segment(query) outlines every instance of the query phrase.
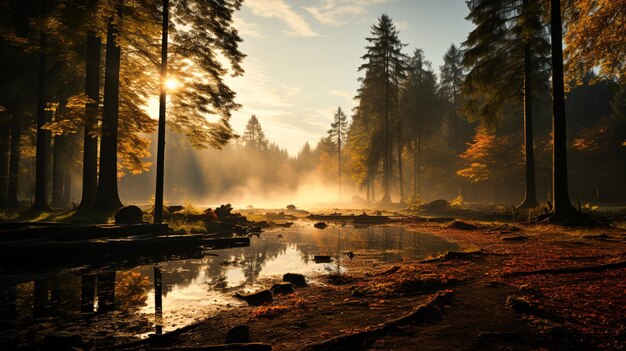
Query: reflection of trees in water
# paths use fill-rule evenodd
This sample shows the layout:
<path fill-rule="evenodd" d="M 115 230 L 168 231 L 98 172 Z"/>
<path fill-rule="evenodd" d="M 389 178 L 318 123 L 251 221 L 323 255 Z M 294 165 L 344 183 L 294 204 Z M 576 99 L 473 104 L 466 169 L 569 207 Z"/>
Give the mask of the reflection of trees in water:
<path fill-rule="evenodd" d="M 128 271 L 118 273 L 115 289 L 115 303 L 118 310 L 126 312 L 136 311 L 147 304 L 148 293 L 153 285 L 147 276 L 137 272 Z"/>

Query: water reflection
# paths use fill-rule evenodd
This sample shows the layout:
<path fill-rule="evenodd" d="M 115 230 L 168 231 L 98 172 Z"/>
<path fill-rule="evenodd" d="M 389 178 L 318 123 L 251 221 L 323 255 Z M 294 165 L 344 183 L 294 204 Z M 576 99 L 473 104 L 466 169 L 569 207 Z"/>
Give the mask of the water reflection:
<path fill-rule="evenodd" d="M 63 274 L 47 278 L 0 287 L 1 306 L 0 315 L 0 350 L 21 341 L 35 342 L 47 333 L 62 330 L 68 330 L 96 340 L 112 334 L 124 336 L 158 334 L 178 328 L 223 309 L 241 304 L 231 296 L 236 291 L 253 291 L 267 286 L 267 279 L 275 279 L 287 272 L 302 273 L 310 277 L 320 274 L 333 273 L 338 274 L 359 267 L 419 259 L 456 248 L 454 244 L 434 235 L 415 233 L 396 226 L 376 226 L 364 228 L 355 228 L 351 226 L 331 226 L 323 230 L 315 229 L 308 223 L 299 223 L 292 228 L 272 230 L 253 238 L 249 247 L 206 251 L 203 258 L 167 261 L 137 266 L 131 269 L 84 271 L 79 274 Z M 315 263 L 313 255 L 331 256 L 330 263 Z"/>

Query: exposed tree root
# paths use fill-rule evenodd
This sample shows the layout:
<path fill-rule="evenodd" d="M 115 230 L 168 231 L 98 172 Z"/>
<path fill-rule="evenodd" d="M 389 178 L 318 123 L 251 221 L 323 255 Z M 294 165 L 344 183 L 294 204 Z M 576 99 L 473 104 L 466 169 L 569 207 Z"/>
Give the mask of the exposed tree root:
<path fill-rule="evenodd" d="M 451 290 L 440 291 L 433 295 L 425 304 L 421 305 L 411 312 L 403 316 L 380 325 L 362 330 L 353 334 L 337 336 L 320 342 L 307 345 L 303 350 L 311 351 L 332 350 L 361 350 L 372 338 L 389 333 L 397 328 L 398 326 L 410 323 L 416 323 L 432 321 L 441 315 L 441 307 L 449 303 L 452 296 L 452 291 Z"/>
<path fill-rule="evenodd" d="M 626 261 L 622 261 L 618 262 L 606 264 L 590 266 L 580 267 L 576 267 L 553 269 L 543 269 L 531 271 L 526 271 L 512 272 L 503 274 L 503 277 L 513 277 L 534 275 L 541 274 L 569 274 L 574 273 L 595 272 L 599 272 L 611 269 L 623 268 L 626 267 Z"/>

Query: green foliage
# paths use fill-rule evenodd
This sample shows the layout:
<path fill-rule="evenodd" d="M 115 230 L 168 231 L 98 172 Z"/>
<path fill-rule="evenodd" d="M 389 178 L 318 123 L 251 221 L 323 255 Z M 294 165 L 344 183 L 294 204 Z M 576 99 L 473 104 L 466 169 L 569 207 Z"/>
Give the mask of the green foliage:
<path fill-rule="evenodd" d="M 469 2 L 470 13 L 468 17 L 477 27 L 469 34 L 464 44 L 466 48 L 462 64 L 470 69 L 463 87 L 465 102 L 464 114 L 471 120 L 480 121 L 492 128 L 497 124 L 507 106 L 521 104 L 523 100 L 524 68 L 524 45 L 529 44 L 532 55 L 532 77 L 535 87 L 546 86 L 547 76 L 549 47 L 541 2 L 524 0 L 480 0 Z"/>

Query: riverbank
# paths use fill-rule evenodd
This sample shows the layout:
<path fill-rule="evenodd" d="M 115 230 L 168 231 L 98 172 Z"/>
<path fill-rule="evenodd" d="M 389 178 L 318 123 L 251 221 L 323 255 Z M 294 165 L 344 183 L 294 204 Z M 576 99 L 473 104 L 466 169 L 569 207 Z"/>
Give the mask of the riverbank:
<path fill-rule="evenodd" d="M 460 249 L 442 256 L 417 262 L 405 261 L 391 265 L 350 267 L 349 272 L 339 275 L 325 274 L 312 278 L 308 287 L 295 289 L 295 293 L 278 297 L 269 305 L 260 307 L 246 306 L 223 311 L 177 335 L 156 338 L 144 347 L 194 347 L 202 345 L 223 343 L 229 330 L 238 325 L 245 325 L 249 328 L 251 341 L 271 344 L 274 350 L 333 349 L 339 345 L 344 349 L 396 350 L 415 349 L 435 350 L 464 349 L 622 349 L 626 336 L 624 294 L 626 287 L 626 232 L 613 228 L 577 229 L 552 225 L 504 225 L 489 223 L 452 222 L 444 224 L 420 221 L 402 224 L 418 232 L 438 235 L 459 245 Z M 269 288 L 274 281 L 265 282 Z"/>

